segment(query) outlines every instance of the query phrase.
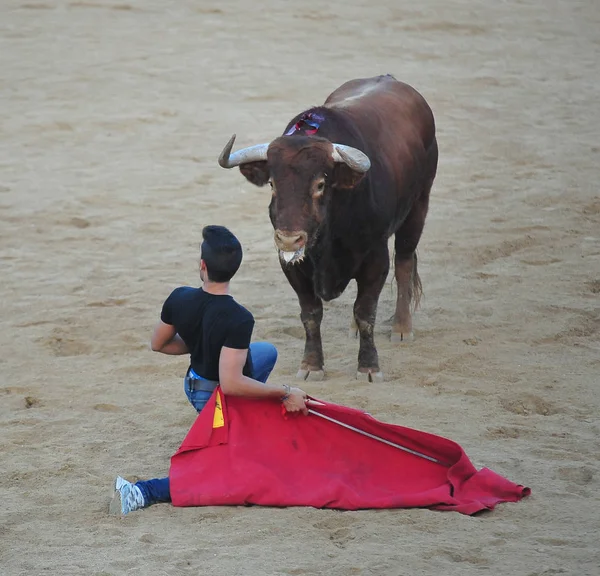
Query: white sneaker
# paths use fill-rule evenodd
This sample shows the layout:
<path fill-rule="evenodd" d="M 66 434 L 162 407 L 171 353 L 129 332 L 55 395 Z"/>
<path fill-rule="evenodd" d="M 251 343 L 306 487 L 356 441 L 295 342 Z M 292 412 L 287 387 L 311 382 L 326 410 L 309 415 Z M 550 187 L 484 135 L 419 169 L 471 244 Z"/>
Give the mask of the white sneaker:
<path fill-rule="evenodd" d="M 145 501 L 140 489 L 135 485 L 119 476 L 117 476 L 114 485 L 114 494 L 109 507 L 109 513 L 116 515 L 125 515 L 132 511 L 145 507 Z"/>

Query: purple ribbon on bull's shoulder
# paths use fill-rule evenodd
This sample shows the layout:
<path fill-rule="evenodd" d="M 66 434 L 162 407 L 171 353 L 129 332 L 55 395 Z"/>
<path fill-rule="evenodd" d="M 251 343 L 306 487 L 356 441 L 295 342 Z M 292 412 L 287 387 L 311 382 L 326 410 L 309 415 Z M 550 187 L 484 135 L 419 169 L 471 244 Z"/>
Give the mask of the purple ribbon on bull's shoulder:
<path fill-rule="evenodd" d="M 318 114 L 313 112 L 303 114 L 293 127 L 291 127 L 285 135 L 290 135 L 298 131 L 303 130 L 305 135 L 314 135 L 319 130 L 320 124 L 324 121 L 324 117 Z M 313 129 L 307 128 L 309 127 Z"/>

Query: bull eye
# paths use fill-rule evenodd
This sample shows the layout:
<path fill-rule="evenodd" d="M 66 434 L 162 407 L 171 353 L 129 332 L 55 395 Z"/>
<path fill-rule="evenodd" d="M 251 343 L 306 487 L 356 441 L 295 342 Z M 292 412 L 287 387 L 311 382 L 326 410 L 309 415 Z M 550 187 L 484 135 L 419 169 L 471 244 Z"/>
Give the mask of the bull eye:
<path fill-rule="evenodd" d="M 318 195 L 322 195 L 325 189 L 325 182 L 326 181 L 322 180 L 320 181 L 319 181 L 316 188 L 317 194 Z"/>

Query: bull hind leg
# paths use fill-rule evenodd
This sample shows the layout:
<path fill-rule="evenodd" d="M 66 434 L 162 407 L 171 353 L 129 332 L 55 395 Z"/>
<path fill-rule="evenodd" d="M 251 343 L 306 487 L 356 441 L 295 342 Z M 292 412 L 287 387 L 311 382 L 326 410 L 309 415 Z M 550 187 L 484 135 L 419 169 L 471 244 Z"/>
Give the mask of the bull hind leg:
<path fill-rule="evenodd" d="M 423 230 L 428 209 L 430 183 L 423 194 L 419 197 L 403 224 L 395 234 L 394 251 L 395 278 L 397 285 L 397 297 L 396 308 L 392 323 L 391 341 L 397 343 L 411 341 L 414 337 L 412 318 L 412 311 L 418 307 L 422 292 L 422 287 L 417 267 L 417 257 L 416 250 Z"/>
<path fill-rule="evenodd" d="M 397 284 L 397 296 L 396 309 L 392 321 L 392 325 L 391 342 L 398 343 L 412 341 L 414 338 L 412 319 L 412 311 L 416 309 L 421 290 L 420 280 L 417 269 L 417 257 L 416 252 L 406 258 L 395 258 L 395 277 Z"/>
<path fill-rule="evenodd" d="M 377 350 L 374 341 L 374 331 L 379 297 L 385 283 L 389 269 L 389 253 L 386 243 L 371 252 L 366 258 L 358 273 L 356 278 L 358 290 L 354 306 L 354 323 L 357 327 L 360 339 L 358 359 L 357 379 L 374 382 L 383 380 L 383 374 L 380 369 Z"/>

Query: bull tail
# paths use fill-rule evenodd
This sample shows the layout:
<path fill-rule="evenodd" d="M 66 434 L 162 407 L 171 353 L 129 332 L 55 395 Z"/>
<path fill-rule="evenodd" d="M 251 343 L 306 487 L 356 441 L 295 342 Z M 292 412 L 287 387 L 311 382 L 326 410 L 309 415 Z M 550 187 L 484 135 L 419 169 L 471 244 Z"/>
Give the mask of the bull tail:
<path fill-rule="evenodd" d="M 409 303 L 412 309 L 413 313 L 419 308 L 423 293 L 423 289 L 421 279 L 418 273 L 418 259 L 416 250 L 413 255 L 413 265 L 410 283 L 408 289 L 408 293 Z M 393 291 L 393 286 L 395 282 L 395 278 L 393 275 L 390 287 Z M 395 248 L 393 254 L 393 259 L 395 262 Z"/>
<path fill-rule="evenodd" d="M 409 287 L 409 298 L 412 305 L 413 311 L 416 311 L 419 307 L 421 299 L 423 295 L 423 291 L 422 284 L 420 277 L 418 273 L 418 258 L 415 250 L 413 257 L 413 266 L 410 286 Z"/>

